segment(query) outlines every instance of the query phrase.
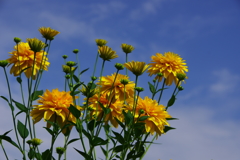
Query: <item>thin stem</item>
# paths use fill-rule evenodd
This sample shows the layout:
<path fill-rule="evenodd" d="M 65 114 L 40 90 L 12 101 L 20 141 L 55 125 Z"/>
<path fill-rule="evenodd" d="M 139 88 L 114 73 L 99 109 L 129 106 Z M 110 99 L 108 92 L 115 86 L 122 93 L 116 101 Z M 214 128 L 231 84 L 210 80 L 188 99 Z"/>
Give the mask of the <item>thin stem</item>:
<path fill-rule="evenodd" d="M 162 90 L 160 91 L 160 95 L 158 100 L 158 104 L 159 104 L 162 96 L 165 83 L 166 80 L 165 77 L 162 85 Z"/>
<path fill-rule="evenodd" d="M 9 160 L 9 159 L 5 150 L 4 145 L 3 147 L 2 143 L 0 139 L 0 143 L 5 156 L 7 160 Z"/>
<path fill-rule="evenodd" d="M 126 52 L 126 64 L 128 61 L 128 54 Z M 128 76 L 128 69 L 126 68 L 125 67 L 126 71 L 126 75 Z"/>
<path fill-rule="evenodd" d="M 97 53 L 95 62 L 94 66 L 94 70 L 92 76 L 94 76 L 95 75 L 96 67 L 98 61 L 99 53 Z"/>

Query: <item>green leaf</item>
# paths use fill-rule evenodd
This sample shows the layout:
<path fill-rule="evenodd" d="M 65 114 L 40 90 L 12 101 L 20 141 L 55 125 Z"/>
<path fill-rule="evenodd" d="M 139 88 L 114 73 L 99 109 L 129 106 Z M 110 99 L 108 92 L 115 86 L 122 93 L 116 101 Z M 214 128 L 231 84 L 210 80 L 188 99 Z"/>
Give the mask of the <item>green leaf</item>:
<path fill-rule="evenodd" d="M 107 155 L 107 151 L 101 146 L 100 147 L 105 156 Z"/>
<path fill-rule="evenodd" d="M 169 107 L 173 105 L 176 99 L 174 94 L 173 96 L 172 94 L 172 96 L 168 102 L 167 107 Z"/>
<path fill-rule="evenodd" d="M 117 146 L 113 149 L 115 153 L 116 152 L 120 152 L 124 149 L 124 145 L 119 145 Z"/>
<path fill-rule="evenodd" d="M 19 84 L 23 83 L 22 82 L 22 81 L 21 77 L 17 77 L 16 79 Z"/>
<path fill-rule="evenodd" d="M 80 138 L 74 138 L 76 139 L 72 139 L 66 144 L 68 145 L 78 140 L 80 140 Z"/>
<path fill-rule="evenodd" d="M 7 101 L 9 106 L 10 106 L 11 110 L 14 111 L 14 106 L 10 104 L 7 98 L 3 96 L 0 96 L 2 98 L 6 101 Z"/>
<path fill-rule="evenodd" d="M 20 149 L 16 143 L 9 137 L 5 135 L 6 134 L 10 131 L 4 133 L 4 135 L 0 135 L 0 141 L 3 140 L 7 141 L 8 142 L 20 150 Z"/>
<path fill-rule="evenodd" d="M 49 149 L 45 150 L 42 154 L 42 159 L 45 160 L 51 160 L 52 156 L 51 158 L 51 153 Z"/>
<path fill-rule="evenodd" d="M 68 109 L 74 116 L 75 117 L 78 119 L 80 117 L 81 113 L 78 109 L 71 104 L 69 108 Z"/>
<path fill-rule="evenodd" d="M 46 127 L 42 127 L 45 128 L 50 134 L 51 135 L 53 136 L 54 134 L 54 132 L 50 129 Z"/>
<path fill-rule="evenodd" d="M 73 91 L 69 94 L 72 96 L 74 96 L 80 93 L 82 91 Z"/>
<path fill-rule="evenodd" d="M 125 125 L 115 117 L 114 116 L 115 119 L 122 128 L 125 129 Z"/>
<path fill-rule="evenodd" d="M 166 120 L 180 120 L 177 118 L 166 118 Z"/>
<path fill-rule="evenodd" d="M 123 112 L 126 124 L 128 125 L 132 124 L 134 116 L 133 118 L 133 116 L 129 110 L 127 113 L 123 110 L 122 112 Z"/>
<path fill-rule="evenodd" d="M 30 151 L 28 153 L 28 157 L 29 159 L 33 159 L 35 156 L 35 152 L 33 148 L 30 148 Z"/>
<path fill-rule="evenodd" d="M 92 120 L 87 124 L 88 130 L 93 131 L 95 122 L 95 120 Z"/>
<path fill-rule="evenodd" d="M 6 97 L 2 96 L 0 96 L 2 98 L 9 103 L 8 99 Z"/>
<path fill-rule="evenodd" d="M 149 82 L 148 81 L 150 92 L 151 90 L 151 93 L 155 94 L 156 93 L 156 89 L 155 89 L 154 85 L 153 85 Z"/>
<path fill-rule="evenodd" d="M 17 127 L 18 131 L 20 135 L 23 139 L 27 138 L 29 134 L 28 130 L 24 124 L 18 120 Z"/>
<path fill-rule="evenodd" d="M 73 79 L 74 79 L 76 83 L 80 82 L 79 78 L 75 75 L 73 75 Z"/>
<path fill-rule="evenodd" d="M 6 135 L 5 136 L 10 132 L 13 130 L 10 130 L 6 132 L 2 135 Z"/>
<path fill-rule="evenodd" d="M 110 108 L 108 108 L 104 107 L 102 103 L 98 101 L 98 102 L 100 106 L 103 110 L 105 115 L 109 114 L 111 112 Z"/>
<path fill-rule="evenodd" d="M 28 110 L 24 105 L 14 100 L 13 101 L 18 109 L 21 111 L 25 112 L 25 114 Z"/>
<path fill-rule="evenodd" d="M 177 129 L 172 127 L 166 126 L 165 125 L 164 131 L 165 133 L 169 131 L 170 130 L 175 129 Z"/>
<path fill-rule="evenodd" d="M 138 119 L 139 121 L 143 121 L 150 117 L 151 116 L 143 116 Z"/>
<path fill-rule="evenodd" d="M 72 92 L 74 92 L 77 88 L 83 84 L 84 83 L 76 83 L 78 84 L 74 85 Z"/>
<path fill-rule="evenodd" d="M 83 152 L 78 150 L 79 149 L 74 148 L 77 152 L 83 156 L 86 160 L 93 160 L 90 155 L 87 154 Z"/>
<path fill-rule="evenodd" d="M 41 96 L 43 94 L 43 90 L 39 90 L 41 91 L 36 91 L 32 93 L 31 98 L 32 101 L 34 101 L 38 99 L 40 94 Z"/>
<path fill-rule="evenodd" d="M 119 143 L 124 144 L 125 142 L 125 140 L 122 136 L 122 135 L 116 132 L 112 131 L 115 136 L 115 137 Z"/>
<path fill-rule="evenodd" d="M 78 74 L 80 75 L 87 71 L 89 68 L 83 70 Z"/>
<path fill-rule="evenodd" d="M 93 140 L 92 141 L 92 145 L 95 146 L 102 145 L 106 145 L 108 142 L 108 140 L 103 140 L 102 138 L 95 136 Z"/>

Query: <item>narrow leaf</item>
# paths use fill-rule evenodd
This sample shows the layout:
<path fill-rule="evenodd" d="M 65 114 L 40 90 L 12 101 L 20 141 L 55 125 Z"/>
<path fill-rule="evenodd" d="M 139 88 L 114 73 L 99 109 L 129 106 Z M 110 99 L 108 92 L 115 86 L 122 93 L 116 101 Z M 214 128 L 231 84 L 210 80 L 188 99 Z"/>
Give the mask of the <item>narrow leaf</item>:
<path fill-rule="evenodd" d="M 24 105 L 14 100 L 12 101 L 14 102 L 16 106 L 20 111 L 27 112 L 28 110 Z"/>
<path fill-rule="evenodd" d="M 93 160 L 90 155 L 87 154 L 75 148 L 74 148 L 77 152 L 83 156 L 86 160 Z"/>
<path fill-rule="evenodd" d="M 143 116 L 139 118 L 139 121 L 143 121 L 147 119 L 148 118 L 150 117 L 148 116 Z"/>
<path fill-rule="evenodd" d="M 74 138 L 76 139 L 72 139 L 66 144 L 68 145 L 80 139 L 81 138 Z"/>
<path fill-rule="evenodd" d="M 156 90 L 154 86 L 149 82 L 148 81 L 150 92 L 151 90 L 151 93 L 155 94 L 156 92 Z"/>
<path fill-rule="evenodd" d="M 177 129 L 172 127 L 166 126 L 165 125 L 164 131 L 165 133 L 169 131 L 170 130 L 175 129 Z"/>
<path fill-rule="evenodd" d="M 174 104 L 176 97 L 175 99 L 175 95 L 172 95 L 172 96 L 168 102 L 167 107 L 169 107 L 173 105 Z"/>
<path fill-rule="evenodd" d="M 23 83 L 22 82 L 22 81 L 21 77 L 17 77 L 16 79 L 19 84 Z"/>
<path fill-rule="evenodd" d="M 80 75 L 87 71 L 89 68 L 83 70 L 78 74 Z"/>

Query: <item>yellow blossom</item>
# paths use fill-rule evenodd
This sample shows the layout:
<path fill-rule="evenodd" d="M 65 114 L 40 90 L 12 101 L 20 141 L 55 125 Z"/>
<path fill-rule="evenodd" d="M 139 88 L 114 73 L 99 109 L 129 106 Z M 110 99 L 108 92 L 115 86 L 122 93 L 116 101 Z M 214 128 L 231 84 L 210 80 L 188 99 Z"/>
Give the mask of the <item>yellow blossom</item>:
<path fill-rule="evenodd" d="M 60 33 L 61 32 L 59 32 L 56 30 L 52 29 L 49 27 L 41 27 L 40 26 L 39 31 L 45 39 L 49 40 L 53 40 L 56 35 Z"/>
<path fill-rule="evenodd" d="M 117 74 L 117 78 L 115 73 L 109 76 L 105 76 L 101 77 L 101 85 L 100 92 L 102 93 L 106 93 L 110 98 L 111 100 L 113 97 L 113 101 L 117 100 L 118 99 L 121 101 L 125 100 L 124 99 L 124 92 L 126 98 L 132 98 L 134 95 L 134 90 L 135 84 L 133 81 L 129 81 L 128 84 L 125 85 L 125 93 L 124 90 L 124 84 L 121 83 L 121 81 L 122 79 L 129 80 L 129 77 L 125 75 L 119 74 Z M 114 78 L 115 80 L 115 82 L 113 86 Z M 100 82 L 96 83 L 99 84 L 100 84 Z M 110 94 L 111 92 L 111 96 Z M 116 77 L 116 80 L 115 78 Z"/>
<path fill-rule="evenodd" d="M 171 118 L 171 117 L 165 109 L 165 106 L 161 105 L 158 104 L 156 100 L 153 100 L 148 97 L 145 97 L 143 100 L 140 96 L 138 99 L 138 100 L 135 113 L 135 119 L 137 119 L 143 116 L 150 116 L 145 120 L 140 122 L 146 123 L 145 124 L 145 128 L 146 132 L 150 132 L 153 135 L 155 131 L 157 135 L 160 135 L 164 133 L 165 124 L 166 125 L 170 126 L 166 119 L 167 118 Z M 133 108 L 134 99 L 128 99 L 127 102 L 130 105 L 126 107 L 128 108 L 127 109 L 131 111 Z M 144 113 L 139 115 L 138 113 Z"/>
<path fill-rule="evenodd" d="M 34 122 L 34 124 L 38 122 L 42 119 L 57 123 L 61 128 L 65 126 L 63 125 L 69 124 L 69 121 L 75 123 L 76 123 L 76 119 L 68 109 L 72 103 L 73 106 L 73 98 L 70 94 L 70 90 L 69 92 L 62 91 L 61 93 L 58 89 L 53 89 L 51 93 L 48 89 L 43 95 L 44 96 L 39 96 L 41 99 L 37 101 L 41 105 L 33 105 L 35 106 L 31 112 L 30 115 L 32 118 Z M 47 127 L 50 128 L 52 124 L 48 123 L 47 122 Z M 67 130 L 65 129 L 64 128 L 63 133 Z M 71 126 L 68 128 L 70 129 L 73 127 Z M 80 107 L 77 108 L 80 110 Z"/>
<path fill-rule="evenodd" d="M 34 53 L 30 48 L 28 43 L 21 42 L 13 48 L 15 49 L 15 50 L 11 52 L 10 51 L 11 57 L 8 59 L 9 65 L 7 66 L 12 65 L 10 72 L 12 74 L 14 74 L 14 76 L 18 76 L 21 72 L 22 71 L 24 72 L 27 78 L 33 77 L 34 80 L 35 78 L 35 76 L 40 69 L 46 70 L 50 63 L 48 62 L 48 58 L 46 57 L 47 53 L 43 51 L 37 52 L 36 51 L 35 57 L 35 61 L 34 66 L 33 68 L 34 57 Z M 32 70 L 34 67 L 33 76 L 32 74 Z"/>
<path fill-rule="evenodd" d="M 106 46 L 101 46 L 103 47 L 99 47 L 98 52 L 99 53 L 101 58 L 104 60 L 110 61 L 108 60 L 116 58 L 119 56 L 116 54 L 116 51 L 113 51 L 110 47 Z"/>
<path fill-rule="evenodd" d="M 148 64 L 147 66 L 145 62 L 133 61 L 132 62 L 128 62 L 123 65 L 134 74 L 137 76 L 141 75 L 146 71 L 149 66 Z"/>
<path fill-rule="evenodd" d="M 185 60 L 182 59 L 179 55 L 172 52 L 166 52 L 164 55 L 159 53 L 156 53 L 156 55 L 151 57 L 152 61 L 150 62 L 153 62 L 148 65 L 152 66 L 148 69 L 147 73 L 148 72 L 150 76 L 155 75 L 159 73 L 162 73 L 163 75 L 164 76 L 156 79 L 159 79 L 161 81 L 163 77 L 166 79 L 165 83 L 167 84 L 165 85 L 171 85 L 173 81 L 174 81 L 176 85 L 178 81 L 177 76 L 177 74 L 187 74 L 184 72 L 188 72 L 188 68 L 186 65 Z"/>
<path fill-rule="evenodd" d="M 116 128 L 118 127 L 118 123 L 115 118 L 116 118 L 123 123 L 124 117 L 122 113 L 123 107 L 123 101 L 117 100 L 114 102 L 110 102 L 108 97 L 107 94 L 102 94 L 99 98 L 98 94 L 95 94 L 93 97 L 89 98 L 89 106 L 92 110 L 91 114 L 92 118 L 96 118 L 98 120 L 102 120 L 107 123 L 110 121 L 112 125 Z M 108 114 L 104 117 L 103 116 L 104 113 L 102 108 L 100 107 L 99 102 L 106 108 L 107 106 L 110 110 L 110 113 Z M 103 118 L 105 119 L 102 119 Z"/>

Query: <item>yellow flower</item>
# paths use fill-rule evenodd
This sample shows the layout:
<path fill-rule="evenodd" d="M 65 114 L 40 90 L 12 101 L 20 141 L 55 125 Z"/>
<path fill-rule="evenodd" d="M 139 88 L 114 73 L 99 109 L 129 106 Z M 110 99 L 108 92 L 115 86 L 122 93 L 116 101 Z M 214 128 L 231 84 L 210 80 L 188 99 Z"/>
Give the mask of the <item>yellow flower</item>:
<path fill-rule="evenodd" d="M 102 93 L 106 93 L 110 98 L 111 100 L 113 97 L 113 101 L 117 100 L 124 101 L 124 84 L 121 83 L 121 80 L 124 79 L 129 80 L 129 77 L 125 75 L 119 74 L 116 76 L 116 73 L 115 73 L 110 76 L 106 76 L 101 77 L 101 82 L 102 87 L 100 88 L 100 92 Z M 128 98 L 132 98 L 134 95 L 134 91 L 135 83 L 131 81 L 129 81 L 128 84 L 125 85 L 125 97 Z M 115 81 L 114 86 L 113 83 L 114 81 L 114 79 L 115 79 Z M 100 82 L 97 83 L 99 86 Z M 112 86 L 113 84 L 113 86 L 113 88 L 111 88 Z M 110 94 L 111 92 L 111 96 Z"/>
<path fill-rule="evenodd" d="M 142 75 L 146 70 L 149 66 L 148 64 L 147 66 L 145 62 L 133 61 L 132 62 L 128 62 L 123 65 L 134 74 L 137 76 Z"/>
<path fill-rule="evenodd" d="M 166 119 L 167 118 L 171 118 L 171 117 L 166 110 L 165 112 L 165 106 L 161 105 L 158 104 L 156 100 L 153 100 L 149 98 L 146 96 L 143 100 L 140 96 L 138 99 L 138 100 L 135 113 L 135 119 L 140 118 L 141 117 L 144 116 L 150 116 L 145 120 L 140 122 L 146 123 L 145 124 L 145 128 L 146 132 L 150 132 L 153 136 L 154 132 L 155 132 L 159 135 L 163 134 L 165 125 L 168 125 L 169 127 L 169 124 Z M 128 105 L 129 103 L 128 110 L 132 110 L 133 109 L 132 106 L 134 102 L 133 98 L 127 100 Z M 139 118 L 139 116 L 139 113 L 142 113 L 144 114 L 140 114 L 140 116 Z"/>
<path fill-rule="evenodd" d="M 41 27 L 40 26 L 39 31 L 45 39 L 49 40 L 53 40 L 56 35 L 60 33 L 61 32 L 59 32 L 55 30 L 50 28 L 51 27 Z"/>
<path fill-rule="evenodd" d="M 27 78 L 30 78 L 32 75 L 32 78 L 35 79 L 35 76 L 40 69 L 40 68 L 46 70 L 50 63 L 48 62 L 48 58 L 44 55 L 47 55 L 47 53 L 43 51 L 37 52 L 35 55 L 35 62 L 34 67 L 33 66 L 34 57 L 34 53 L 30 48 L 28 43 L 20 42 L 19 44 L 14 47 L 15 51 L 10 52 L 11 56 L 12 57 L 8 59 L 9 65 L 13 64 L 13 65 L 10 71 L 11 74 L 14 74 L 14 76 L 18 76 L 21 72 L 22 71 L 24 72 Z M 32 69 L 34 68 L 33 76 L 32 73 Z"/>
<path fill-rule="evenodd" d="M 159 73 L 162 73 L 164 78 L 166 79 L 165 83 L 167 84 L 165 85 L 171 85 L 173 81 L 174 81 L 176 85 L 178 81 L 177 76 L 178 73 L 187 74 L 184 72 L 188 72 L 188 70 L 185 61 L 179 55 L 172 52 L 166 52 L 164 55 L 159 53 L 156 53 L 156 56 L 153 56 L 151 57 L 152 61 L 150 62 L 153 62 L 148 65 L 152 66 L 148 69 L 147 73 L 148 72 L 150 76 L 155 75 Z M 162 77 L 158 79 L 161 81 L 162 79 Z"/>
<path fill-rule="evenodd" d="M 34 122 L 34 124 L 38 122 L 43 118 L 52 122 L 55 122 L 62 128 L 64 125 L 69 124 L 69 121 L 75 123 L 76 123 L 76 119 L 68 109 L 72 103 L 73 106 L 73 98 L 70 94 L 70 90 L 69 92 L 62 91 L 61 93 L 58 89 L 53 89 L 51 93 L 48 89 L 43 95 L 44 96 L 39 96 L 41 99 L 37 101 L 41 105 L 33 105 L 36 107 L 31 111 L 30 115 L 32 118 Z M 52 124 L 48 123 L 47 122 L 47 127 L 50 128 Z M 63 133 L 67 130 L 65 129 L 64 128 Z M 71 126 L 68 128 L 70 129 L 73 127 Z M 77 108 L 80 110 L 80 107 Z"/>
<path fill-rule="evenodd" d="M 108 60 L 116 58 L 119 56 L 116 54 L 116 51 L 113 51 L 110 47 L 106 46 L 101 46 L 100 48 L 99 46 L 98 53 L 99 53 L 101 58 L 104 60 L 110 61 Z"/>
<path fill-rule="evenodd" d="M 28 38 L 27 41 L 31 50 L 35 52 L 39 52 L 46 46 L 45 43 L 40 40 L 36 38 Z"/>
<path fill-rule="evenodd" d="M 134 49 L 135 48 L 131 45 L 126 44 L 122 44 L 121 47 L 124 53 L 125 52 L 127 54 L 132 52 Z"/>
<path fill-rule="evenodd" d="M 111 102 L 108 100 L 108 96 L 106 94 L 102 94 L 99 99 L 98 96 L 98 94 L 95 94 L 93 97 L 89 98 L 89 106 L 92 110 L 91 114 L 92 118 L 96 118 L 98 120 L 102 120 L 107 123 L 110 121 L 112 125 L 116 128 L 118 127 L 118 122 L 114 119 L 116 118 L 123 123 L 124 117 L 122 113 L 123 105 L 123 101 L 117 100 L 115 102 Z M 102 108 L 100 107 L 99 102 L 106 108 L 107 106 L 110 110 L 110 113 L 106 115 L 104 119 L 102 119 L 103 117 L 103 113 L 104 113 Z M 109 105 L 110 103 L 110 107 Z"/>
<path fill-rule="evenodd" d="M 107 41 L 103 39 L 97 39 L 95 40 L 97 45 L 101 47 L 102 46 L 106 45 L 107 43 Z"/>

